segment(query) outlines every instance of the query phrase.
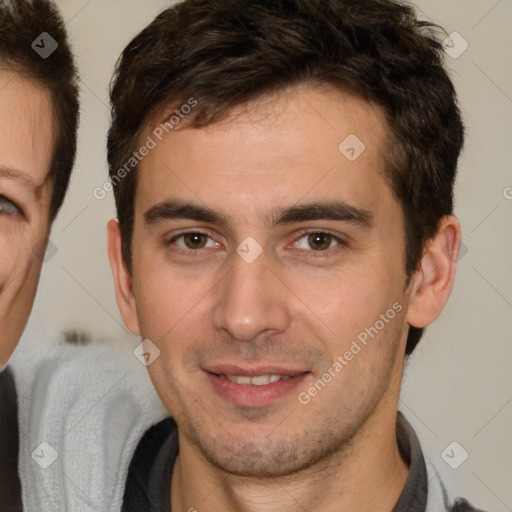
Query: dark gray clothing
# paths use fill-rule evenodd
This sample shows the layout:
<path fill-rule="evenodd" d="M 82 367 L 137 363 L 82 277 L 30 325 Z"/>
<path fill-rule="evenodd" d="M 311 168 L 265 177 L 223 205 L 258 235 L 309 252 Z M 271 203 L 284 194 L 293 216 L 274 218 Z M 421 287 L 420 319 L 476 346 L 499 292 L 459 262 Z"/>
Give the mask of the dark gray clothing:
<path fill-rule="evenodd" d="M 15 382 L 12 374 L 9 368 L 5 368 L 0 374 L 0 512 L 18 512 L 22 510 L 21 499 L 21 486 L 18 471 L 18 452 L 19 446 L 18 413 Z"/>
<path fill-rule="evenodd" d="M 140 441 L 130 465 L 123 501 L 122 512 L 170 512 L 170 484 L 173 466 L 178 453 L 178 433 L 176 423 L 168 417 L 150 428 Z M 392 512 L 428 512 L 429 488 L 426 465 L 419 441 L 414 431 L 403 415 L 399 412 L 397 418 L 397 440 L 402 457 L 409 466 L 409 476 L 403 491 Z M 452 505 L 448 505 L 446 494 L 443 489 L 446 512 L 481 512 L 474 508 L 465 500 L 458 500 Z"/>

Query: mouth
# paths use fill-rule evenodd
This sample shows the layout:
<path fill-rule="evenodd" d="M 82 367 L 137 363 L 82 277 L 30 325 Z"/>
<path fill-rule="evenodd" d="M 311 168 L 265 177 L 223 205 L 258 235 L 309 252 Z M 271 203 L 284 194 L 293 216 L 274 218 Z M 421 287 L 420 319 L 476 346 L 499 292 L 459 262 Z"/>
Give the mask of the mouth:
<path fill-rule="evenodd" d="M 243 407 L 261 407 L 277 401 L 288 395 L 306 379 L 310 372 L 297 369 L 288 369 L 272 366 L 247 368 L 234 365 L 221 365 L 203 370 L 213 388 L 214 392 L 223 399 L 235 405 Z"/>
<path fill-rule="evenodd" d="M 271 375 L 259 375 L 251 377 L 250 376 L 246 376 L 224 375 L 230 381 L 242 385 L 262 386 L 267 385 L 271 383 L 277 382 L 282 379 L 285 380 L 292 378 L 288 375 L 277 375 L 273 374 Z"/>

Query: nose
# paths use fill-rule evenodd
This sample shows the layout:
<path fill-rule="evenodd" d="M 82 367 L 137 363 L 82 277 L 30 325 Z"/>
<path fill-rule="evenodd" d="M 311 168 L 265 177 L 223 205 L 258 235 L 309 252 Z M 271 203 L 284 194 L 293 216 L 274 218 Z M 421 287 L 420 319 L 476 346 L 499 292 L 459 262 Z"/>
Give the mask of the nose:
<path fill-rule="evenodd" d="M 285 331 L 290 323 L 290 316 L 289 312 L 290 300 L 286 286 L 279 280 L 275 273 L 270 267 L 264 253 L 255 260 L 249 263 L 237 254 L 232 255 L 233 260 L 231 269 L 220 283 L 216 291 L 215 305 L 213 311 L 213 324 L 216 329 L 227 331 L 235 339 L 241 341 L 250 341 L 263 333 L 268 334 L 276 333 Z"/>

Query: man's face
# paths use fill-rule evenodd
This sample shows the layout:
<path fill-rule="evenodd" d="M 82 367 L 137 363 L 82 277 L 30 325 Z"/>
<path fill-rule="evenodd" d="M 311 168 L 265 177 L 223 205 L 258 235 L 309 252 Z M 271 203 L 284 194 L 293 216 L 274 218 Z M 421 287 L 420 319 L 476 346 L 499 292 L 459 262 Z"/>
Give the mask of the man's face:
<path fill-rule="evenodd" d="M 51 160 L 53 145 L 53 116 L 50 101 L 46 92 L 15 73 L 0 69 L 0 177 L 0 364 L 5 364 L 14 350 L 27 322 L 36 292 L 49 225 L 48 213 L 51 190 L 46 179 Z"/>
<path fill-rule="evenodd" d="M 407 298 L 404 269 L 404 225 L 400 206 L 384 178 L 382 156 L 385 149 L 383 113 L 362 100 L 328 89 L 287 90 L 272 99 L 257 102 L 223 122 L 199 129 L 180 127 L 169 134 L 141 161 L 136 198 L 133 240 L 133 291 L 136 308 L 124 318 L 132 329 L 153 342 L 161 352 L 148 369 L 157 392 L 179 426 L 182 446 L 189 446 L 215 466 L 232 473 L 259 476 L 279 476 L 303 469 L 350 445 L 349 440 L 370 420 L 394 417 L 400 384 L 405 350 Z M 144 142 L 155 126 L 142 136 Z"/>

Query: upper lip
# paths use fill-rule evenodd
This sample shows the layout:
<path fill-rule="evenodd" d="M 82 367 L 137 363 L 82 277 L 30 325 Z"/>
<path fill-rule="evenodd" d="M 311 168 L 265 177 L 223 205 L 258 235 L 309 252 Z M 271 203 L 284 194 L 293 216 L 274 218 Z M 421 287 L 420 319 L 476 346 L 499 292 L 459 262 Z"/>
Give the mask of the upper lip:
<path fill-rule="evenodd" d="M 210 365 L 203 367 L 206 372 L 221 375 L 244 376 L 255 377 L 253 376 L 268 375 L 295 376 L 308 372 L 307 370 L 294 368 L 285 368 L 284 366 L 276 364 L 261 364 L 248 366 L 248 365 L 242 366 L 238 364 L 222 363 L 220 364 Z"/>

